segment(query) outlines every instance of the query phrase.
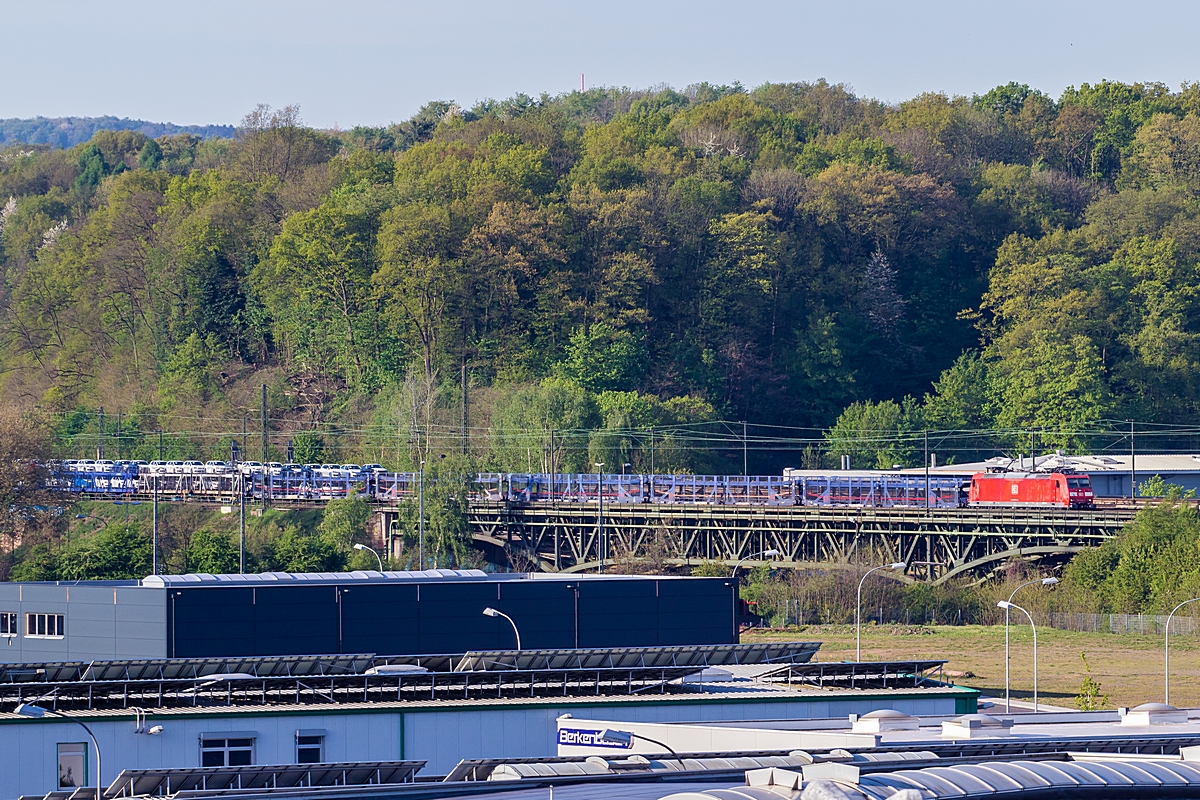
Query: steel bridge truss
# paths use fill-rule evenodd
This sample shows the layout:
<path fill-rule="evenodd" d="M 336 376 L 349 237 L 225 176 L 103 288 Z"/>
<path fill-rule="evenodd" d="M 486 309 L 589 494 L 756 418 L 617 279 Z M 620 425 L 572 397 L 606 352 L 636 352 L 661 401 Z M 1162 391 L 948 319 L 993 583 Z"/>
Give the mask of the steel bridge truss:
<path fill-rule="evenodd" d="M 688 566 L 707 561 L 755 564 L 767 560 L 781 567 L 811 568 L 850 564 L 865 559 L 931 563 L 913 569 L 908 574 L 938 583 L 963 575 L 986 575 L 1014 556 L 1030 560 L 1061 560 L 1082 549 L 1103 543 L 1131 519 L 1134 511 L 1080 511 L 1061 509 L 905 509 L 778 507 L 685 506 L 650 504 L 605 506 L 602 527 L 596 504 L 567 503 L 550 506 L 497 503 L 472 503 L 470 521 L 477 541 L 535 557 L 544 570 L 578 572 L 599 569 L 601 562 L 648 561 Z M 769 549 L 781 554 L 769 560 L 760 556 Z"/>

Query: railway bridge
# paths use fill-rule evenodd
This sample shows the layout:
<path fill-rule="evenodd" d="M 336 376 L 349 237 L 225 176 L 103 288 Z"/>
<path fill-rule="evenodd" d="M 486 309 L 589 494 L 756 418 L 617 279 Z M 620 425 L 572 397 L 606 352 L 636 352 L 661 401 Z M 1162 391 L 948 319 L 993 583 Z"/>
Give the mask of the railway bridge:
<path fill-rule="evenodd" d="M 496 563 L 536 564 L 542 571 L 591 572 L 606 564 L 638 562 L 648 565 L 687 566 L 714 561 L 733 567 L 740 561 L 749 566 L 763 563 L 762 552 L 775 549 L 780 555 L 769 560 L 778 568 L 807 568 L 852 563 L 860 557 L 882 561 L 931 562 L 909 572 L 937 584 L 961 576 L 987 576 L 1012 558 L 1056 563 L 1112 537 L 1134 517 L 1134 509 L 1084 511 L 1046 508 L 930 509 L 833 508 L 789 506 L 606 504 L 601 521 L 596 503 L 523 504 L 474 501 L 468 511 L 475 540 Z M 397 512 L 382 507 L 378 512 L 385 531 Z"/>
<path fill-rule="evenodd" d="M 1058 507 L 960 506 L 960 480 L 939 479 L 929 483 L 911 476 L 831 477 L 799 479 L 757 476 L 523 475 L 480 473 L 469 496 L 468 517 L 475 541 L 496 565 L 564 572 L 597 571 L 610 565 L 693 566 L 702 562 L 755 565 L 769 549 L 780 553 L 769 560 L 777 567 L 806 568 L 891 561 L 922 565 L 907 574 L 936 583 L 962 576 L 985 577 L 1013 558 L 1054 564 L 1116 535 L 1136 514 L 1136 508 L 1077 510 Z M 401 504 L 417 500 L 422 483 L 414 473 L 371 474 L 365 477 L 255 474 L 252 479 L 233 474 L 103 474 L 80 472 L 56 476 L 54 486 L 82 498 L 134 502 L 170 500 L 231 507 L 261 503 L 281 508 L 319 506 L 333 498 L 357 495 L 376 507 L 376 543 L 395 553 Z"/>

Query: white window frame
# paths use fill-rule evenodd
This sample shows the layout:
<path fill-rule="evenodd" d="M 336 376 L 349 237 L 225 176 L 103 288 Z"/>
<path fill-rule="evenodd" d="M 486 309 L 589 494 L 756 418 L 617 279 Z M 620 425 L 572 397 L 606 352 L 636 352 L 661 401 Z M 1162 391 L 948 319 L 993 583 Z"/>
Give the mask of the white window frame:
<path fill-rule="evenodd" d="M 326 762 L 326 738 L 324 730 L 297 730 L 295 736 L 295 763 L 299 765 Z M 300 761 L 300 753 L 301 749 L 317 749 L 318 757 L 316 761 Z M 319 740 L 314 743 L 310 741 L 302 744 L 302 739 L 309 740 L 314 739 Z"/>
<path fill-rule="evenodd" d="M 65 615 L 52 612 L 26 612 L 25 617 L 25 638 L 46 639 L 65 639 Z M 53 626 L 55 633 L 48 633 Z"/>
<path fill-rule="evenodd" d="M 18 616 L 17 612 L 0 611 L 0 636 L 11 638 L 15 637 L 19 635 L 18 620 Z"/>
<path fill-rule="evenodd" d="M 90 773 L 89 766 L 89 748 L 87 743 L 77 743 L 68 742 L 57 744 L 56 775 L 55 783 L 59 791 L 84 787 L 91 785 L 89 778 Z M 63 773 L 64 757 L 73 759 L 81 757 L 82 766 L 81 774 L 72 776 L 75 783 L 67 785 L 63 783 Z"/>
<path fill-rule="evenodd" d="M 228 744 L 230 740 L 249 740 L 250 765 L 256 764 L 257 734 L 241 732 L 213 732 L 200 735 L 199 741 L 200 759 L 199 763 L 203 767 L 205 753 L 219 752 L 223 754 L 223 766 L 229 767 L 229 755 L 231 751 L 238 752 L 244 752 L 247 748 L 243 746 L 239 746 L 231 748 Z M 219 740 L 224 743 L 222 747 L 206 747 L 206 742 L 214 742 Z"/>

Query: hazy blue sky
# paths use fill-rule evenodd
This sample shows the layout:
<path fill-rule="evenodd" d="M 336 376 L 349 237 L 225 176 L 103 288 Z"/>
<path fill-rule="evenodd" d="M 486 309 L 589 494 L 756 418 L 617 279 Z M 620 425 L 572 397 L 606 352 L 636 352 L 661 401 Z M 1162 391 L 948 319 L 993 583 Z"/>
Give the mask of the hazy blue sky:
<path fill-rule="evenodd" d="M 643 87 L 664 83 L 680 87 L 696 82 L 755 84 L 819 79 L 848 83 L 858 94 L 896 102 L 928 89 L 969 95 L 1012 80 L 1058 95 L 1066 86 L 1103 79 L 1163 81 L 1173 86 L 1200 79 L 1200 57 L 1195 42 L 1200 26 L 1200 3 L 1195 0 L 946 2 L 938 1 L 745 2 L 625 0 L 592 3 L 350 0 L 203 0 L 186 3 L 169 0 L 0 0 L 3 82 L 0 91 L 0 117 L 119 115 L 181 124 L 236 123 L 255 103 L 300 104 L 305 121 L 316 126 L 379 124 L 405 119 L 429 99 L 447 99 L 468 106 L 482 98 L 570 91 L 585 73 L 587 84 Z"/>

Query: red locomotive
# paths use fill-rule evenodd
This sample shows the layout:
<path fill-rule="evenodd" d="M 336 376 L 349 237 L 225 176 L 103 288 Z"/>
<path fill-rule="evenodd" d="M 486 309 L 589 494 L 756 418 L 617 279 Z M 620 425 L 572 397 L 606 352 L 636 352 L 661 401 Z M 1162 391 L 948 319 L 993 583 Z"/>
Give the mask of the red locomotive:
<path fill-rule="evenodd" d="M 972 476 L 968 497 L 968 506 L 1021 506 L 1056 507 L 1077 509 L 1094 507 L 1094 496 L 1089 476 L 1085 474 L 1047 473 L 977 473 Z"/>

